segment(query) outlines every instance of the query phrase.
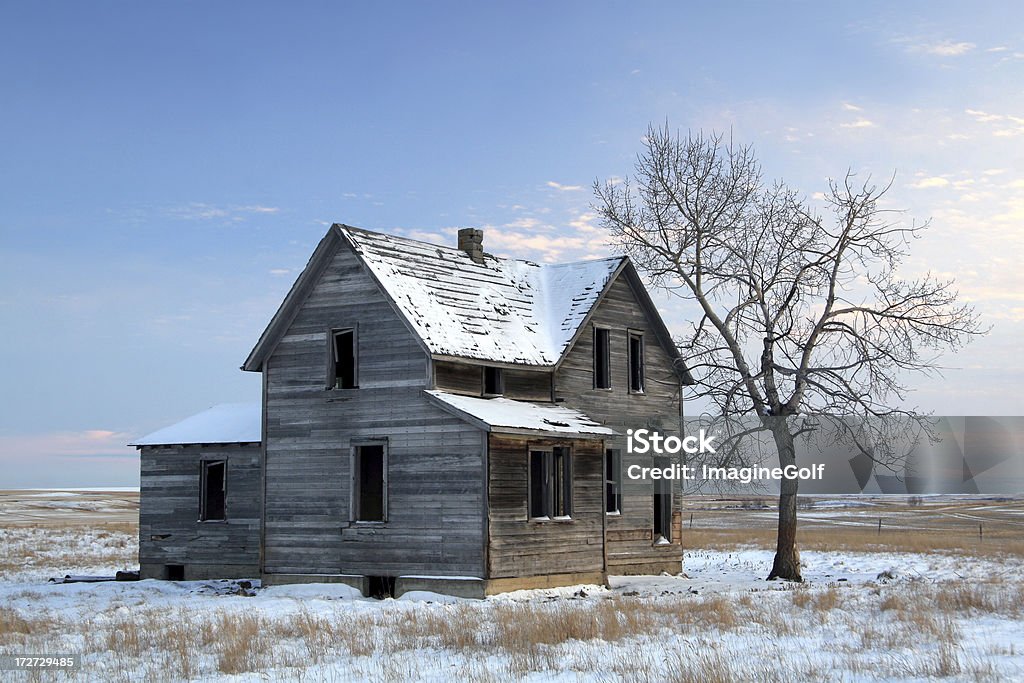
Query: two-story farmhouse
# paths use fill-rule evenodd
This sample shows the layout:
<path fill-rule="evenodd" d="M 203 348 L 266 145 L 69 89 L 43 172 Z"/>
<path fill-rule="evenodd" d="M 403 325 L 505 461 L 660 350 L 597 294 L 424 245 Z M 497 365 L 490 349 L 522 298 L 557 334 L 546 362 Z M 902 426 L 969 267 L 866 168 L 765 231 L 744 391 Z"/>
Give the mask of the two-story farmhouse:
<path fill-rule="evenodd" d="M 681 387 L 690 380 L 668 332 L 630 261 L 622 257 L 553 265 L 498 258 L 484 252 L 480 230 L 460 230 L 457 249 L 335 224 L 329 229 L 241 369 L 262 374 L 262 406 L 223 406 L 136 441 L 142 453 L 140 560 L 144 577 L 187 578 L 260 575 L 265 582 L 340 581 L 377 594 L 423 589 L 479 596 L 513 589 L 604 582 L 609 574 L 680 572 L 682 558 L 678 505 L 669 482 L 634 482 L 625 477 L 626 429 L 646 427 L 678 435 L 681 416 Z"/>

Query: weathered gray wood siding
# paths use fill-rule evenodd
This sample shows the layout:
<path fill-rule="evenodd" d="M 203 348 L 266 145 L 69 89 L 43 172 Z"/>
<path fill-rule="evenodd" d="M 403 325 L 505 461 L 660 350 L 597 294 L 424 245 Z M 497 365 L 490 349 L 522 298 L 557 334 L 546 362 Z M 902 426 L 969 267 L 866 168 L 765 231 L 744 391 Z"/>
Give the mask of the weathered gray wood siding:
<path fill-rule="evenodd" d="M 597 572 L 603 571 L 603 479 L 601 442 L 590 440 L 566 440 L 548 441 L 491 434 L 489 438 L 488 470 L 489 544 L 487 579 L 555 574 Z M 571 521 L 530 521 L 528 517 L 528 454 L 531 446 L 570 445 L 572 449 L 573 491 Z"/>
<path fill-rule="evenodd" d="M 453 393 L 476 396 L 481 396 L 483 392 L 483 365 L 440 360 L 434 362 L 434 378 L 435 388 Z M 502 373 L 504 387 L 503 396 L 510 399 L 521 400 L 550 402 L 552 375 L 550 371 L 521 370 L 504 367 Z"/>
<path fill-rule="evenodd" d="M 653 485 L 649 482 L 631 482 L 625 475 L 626 468 L 633 463 L 652 466 L 652 457 L 628 456 L 626 449 L 626 429 L 655 428 L 664 435 L 679 434 L 679 380 L 673 369 L 671 357 L 659 343 L 650 323 L 624 276 L 619 276 L 596 308 L 588 324 L 555 373 L 555 396 L 564 400 L 565 406 L 579 409 L 592 418 L 611 426 L 621 436 L 606 441 L 606 447 L 621 449 L 624 487 L 621 515 L 607 516 L 608 570 L 610 574 L 653 571 L 659 563 L 681 561 L 682 553 L 679 538 L 678 513 L 673 515 L 673 546 L 655 546 L 653 536 Z M 644 394 L 630 394 L 628 387 L 628 334 L 630 330 L 644 332 L 646 386 Z M 611 389 L 594 389 L 594 327 L 610 329 Z M 680 488 L 676 485 L 674 489 L 674 506 L 678 509 Z"/>
<path fill-rule="evenodd" d="M 375 575 L 423 574 L 480 576 L 483 570 L 483 466 L 484 434 L 426 401 L 423 394 L 428 382 L 428 357 L 350 249 L 342 244 L 266 363 L 266 414 L 264 570 L 269 573 L 329 573 Z M 387 522 L 378 524 L 350 523 L 350 445 L 366 439 L 388 439 Z M 359 389 L 326 389 L 329 328 L 357 327 Z"/>
<path fill-rule="evenodd" d="M 139 555 L 143 578 L 164 578 L 165 565 L 184 565 L 186 579 L 259 577 L 260 475 L 260 450 L 258 444 L 229 445 L 147 446 L 141 448 Z M 199 521 L 201 467 L 204 460 L 226 460 L 226 521 Z"/>

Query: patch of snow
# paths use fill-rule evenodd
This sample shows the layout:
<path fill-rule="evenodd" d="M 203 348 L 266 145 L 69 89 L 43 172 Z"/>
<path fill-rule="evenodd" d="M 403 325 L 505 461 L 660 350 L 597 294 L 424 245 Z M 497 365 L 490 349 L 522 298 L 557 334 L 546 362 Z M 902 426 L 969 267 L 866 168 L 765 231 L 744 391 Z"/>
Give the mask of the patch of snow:
<path fill-rule="evenodd" d="M 441 604 L 451 604 L 470 601 L 469 599 L 422 590 L 416 590 L 403 593 L 397 600 L 401 601 L 424 602 L 431 602 Z"/>
<path fill-rule="evenodd" d="M 363 597 L 359 590 L 346 584 L 336 583 L 306 583 L 302 584 L 291 584 L 271 586 L 261 589 L 259 595 L 264 598 L 320 599 L 325 600 L 349 600 L 362 599 Z"/>

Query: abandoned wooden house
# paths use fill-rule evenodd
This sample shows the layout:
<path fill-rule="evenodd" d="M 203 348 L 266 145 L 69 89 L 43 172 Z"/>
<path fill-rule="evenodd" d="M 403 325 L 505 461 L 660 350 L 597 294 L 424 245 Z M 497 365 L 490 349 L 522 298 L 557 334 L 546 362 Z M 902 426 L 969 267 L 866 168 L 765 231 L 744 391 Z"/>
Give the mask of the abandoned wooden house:
<path fill-rule="evenodd" d="M 261 577 L 266 583 L 343 581 L 366 592 L 428 590 L 474 597 L 522 588 L 606 582 L 608 575 L 681 571 L 679 499 L 669 482 L 635 482 L 625 477 L 626 429 L 645 427 L 679 434 L 682 386 L 691 381 L 671 337 L 630 261 L 625 256 L 549 266 L 484 254 L 480 230 L 459 230 L 457 247 L 448 247 L 333 224 L 241 368 L 262 374 L 262 405 L 219 407 L 135 442 L 141 453 L 140 561 L 144 578 Z"/>

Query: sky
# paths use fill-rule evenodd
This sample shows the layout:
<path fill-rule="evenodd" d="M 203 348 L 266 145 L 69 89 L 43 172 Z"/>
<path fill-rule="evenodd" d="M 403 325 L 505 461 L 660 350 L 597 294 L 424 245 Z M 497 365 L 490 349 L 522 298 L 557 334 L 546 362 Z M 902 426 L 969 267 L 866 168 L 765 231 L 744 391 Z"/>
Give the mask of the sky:
<path fill-rule="evenodd" d="M 956 277 L 962 298 L 975 304 L 993 331 L 944 363 L 943 375 L 916 380 L 907 404 L 942 415 L 1024 415 L 1024 292 L 1024 4 L 1010 2 L 543 3 L 203 3 L 0 3 L 0 419 L 0 487 L 137 485 L 138 457 L 126 442 L 218 403 L 259 400 L 259 376 L 238 369 L 332 221 L 453 244 L 458 227 L 483 228 L 487 252 L 544 261 L 572 260 L 611 253 L 592 207 L 592 182 L 629 175 L 650 122 L 686 130 L 725 131 L 755 147 L 767 177 L 784 179 L 815 202 L 831 177 L 894 178 L 887 204 L 931 225 L 905 265 L 908 277 L 930 271 Z M 665 301 L 663 313 L 670 328 L 682 331 L 685 321 L 675 305 Z"/>

